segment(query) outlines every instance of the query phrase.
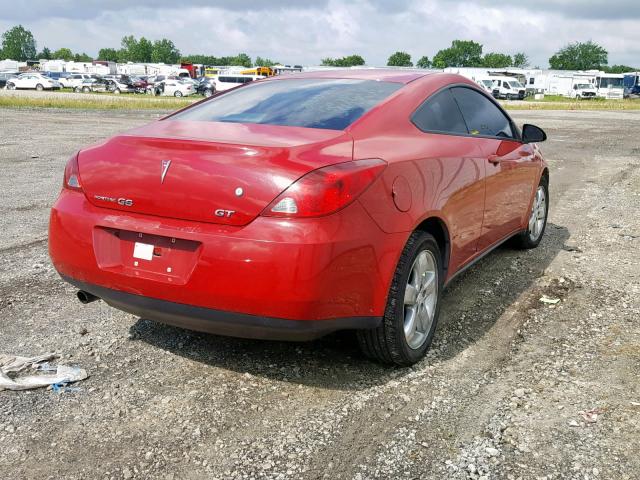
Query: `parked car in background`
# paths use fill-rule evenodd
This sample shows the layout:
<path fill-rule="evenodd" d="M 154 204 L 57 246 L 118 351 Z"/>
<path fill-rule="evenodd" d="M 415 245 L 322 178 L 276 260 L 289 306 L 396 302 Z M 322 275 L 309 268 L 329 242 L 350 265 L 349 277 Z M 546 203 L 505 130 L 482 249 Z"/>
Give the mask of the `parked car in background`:
<path fill-rule="evenodd" d="M 19 74 L 19 72 L 0 72 L 0 88 L 5 88 L 8 80 L 17 77 Z"/>
<path fill-rule="evenodd" d="M 579 99 L 590 99 L 595 98 L 597 94 L 597 90 L 593 84 L 587 83 L 581 83 L 577 84 L 574 84 L 572 89 L 570 93 L 570 98 Z"/>
<path fill-rule="evenodd" d="M 7 80 L 6 88 L 10 90 L 19 89 L 34 89 L 39 91 L 46 90 L 56 90 L 61 88 L 61 87 L 59 82 L 39 73 L 25 73 Z"/>
<path fill-rule="evenodd" d="M 58 72 L 46 71 L 44 72 L 40 72 L 44 75 L 56 80 L 60 81 L 60 79 L 64 79 L 72 75 L 72 73 L 68 72 Z"/>
<path fill-rule="evenodd" d="M 85 74 L 72 74 L 66 77 L 60 77 L 59 81 L 60 85 L 64 88 L 69 88 L 74 89 L 78 86 L 82 84 L 85 79 L 95 78 L 95 75 Z"/>
<path fill-rule="evenodd" d="M 111 81 L 109 87 L 109 91 L 116 94 L 125 93 L 136 93 L 136 87 L 130 76 L 126 75 L 114 75 L 112 76 L 103 77 Z"/>
<path fill-rule="evenodd" d="M 148 81 L 146 79 L 139 76 L 130 76 L 130 79 L 131 83 L 135 90 L 135 93 L 139 93 L 143 94 L 146 93 L 147 89 L 149 85 Z"/>
<path fill-rule="evenodd" d="M 78 290 L 78 299 L 84 303 L 98 300 L 142 318 L 222 335 L 283 340 L 310 340 L 338 330 L 355 330 L 365 355 L 390 364 L 410 366 L 424 357 L 435 332 L 443 290 L 455 277 L 509 239 L 515 248 L 536 248 L 544 235 L 549 203 L 549 170 L 536 143 L 547 139 L 541 128 L 527 124 L 520 129 L 494 98 L 465 77 L 450 74 L 375 69 L 313 72 L 267 79 L 230 91 L 75 153 L 65 166 L 62 190 L 50 213 L 49 252 L 55 269 Z"/>
<path fill-rule="evenodd" d="M 168 78 L 167 76 L 163 75 L 156 75 L 152 76 L 148 76 L 146 80 L 150 87 L 151 86 L 156 83 L 160 82 Z"/>
<path fill-rule="evenodd" d="M 106 92 L 110 91 L 109 87 L 115 83 L 111 80 L 100 78 L 87 78 L 79 85 L 74 88 L 74 91 L 78 93 L 102 92 Z"/>
<path fill-rule="evenodd" d="M 208 77 L 201 77 L 200 81 L 196 87 L 196 93 L 200 94 L 206 97 L 212 96 L 216 91 L 216 87 L 215 83 L 213 79 Z"/>
<path fill-rule="evenodd" d="M 244 84 L 249 83 L 255 80 L 263 79 L 263 76 L 253 75 L 246 75 L 239 74 L 235 75 L 220 75 L 216 77 L 211 77 L 215 84 L 215 91 L 222 91 L 237 87 L 238 86 Z"/>
<path fill-rule="evenodd" d="M 190 79 L 167 79 L 160 82 L 154 83 L 153 90 L 154 95 L 171 96 L 179 97 L 191 95 L 195 93 L 195 89 L 193 83 Z"/>
<path fill-rule="evenodd" d="M 519 81 L 511 77 L 501 77 L 493 80 L 492 95 L 496 98 L 500 99 L 517 100 L 521 100 L 525 98 L 526 89 Z"/>

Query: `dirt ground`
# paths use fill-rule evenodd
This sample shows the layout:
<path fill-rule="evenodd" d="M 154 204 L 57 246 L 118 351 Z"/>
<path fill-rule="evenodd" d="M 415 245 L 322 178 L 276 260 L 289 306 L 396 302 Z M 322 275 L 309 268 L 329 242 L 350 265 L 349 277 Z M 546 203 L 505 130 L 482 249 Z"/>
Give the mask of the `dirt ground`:
<path fill-rule="evenodd" d="M 222 338 L 169 327 L 116 311 L 99 301 L 83 307 L 50 266 L 47 254 L 47 213 L 59 190 L 66 158 L 84 145 L 155 118 L 154 114 L 17 110 L 0 111 L 0 353 L 34 355 L 55 350 L 61 362 L 86 368 L 91 377 L 77 384 L 79 391 L 59 393 L 44 389 L 21 392 L 0 392 L 0 478 L 155 479 L 245 478 L 366 479 L 371 478 L 640 479 L 640 163 L 640 112 L 513 112 L 515 119 L 543 126 L 551 139 L 541 146 L 551 167 L 551 220 L 540 248 L 524 252 L 500 248 L 456 280 L 445 293 L 434 345 L 423 362 L 410 369 L 387 368 L 362 358 L 351 333 L 336 334 L 313 343 L 281 343 Z M 540 301 L 543 296 L 560 302 L 551 304 Z"/>

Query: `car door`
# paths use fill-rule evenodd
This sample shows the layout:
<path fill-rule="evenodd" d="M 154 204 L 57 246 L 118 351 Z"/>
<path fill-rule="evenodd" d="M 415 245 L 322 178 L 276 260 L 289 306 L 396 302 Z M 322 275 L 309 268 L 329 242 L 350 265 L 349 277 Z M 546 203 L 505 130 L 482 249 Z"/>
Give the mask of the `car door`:
<path fill-rule="evenodd" d="M 177 87 L 175 81 L 166 81 L 165 84 L 164 95 L 174 95 L 174 93 Z"/>
<path fill-rule="evenodd" d="M 486 177 L 485 181 L 486 189 L 482 227 L 478 245 L 479 252 L 486 249 L 521 229 L 528 210 L 536 179 L 537 167 L 532 146 L 522 143 L 518 132 L 513 122 L 495 102 L 476 89 L 461 86 L 452 88 L 452 93 L 460 108 L 470 134 L 474 139 L 480 155 L 484 160 Z"/>
<path fill-rule="evenodd" d="M 28 76 L 29 78 L 29 75 L 24 74 L 17 77 L 15 78 L 13 82 L 16 88 L 29 88 L 29 83 L 27 79 Z"/>
<path fill-rule="evenodd" d="M 473 257 L 477 253 L 478 239 L 481 234 L 484 210 L 485 186 L 485 159 L 480 156 L 476 143 L 477 139 L 471 137 L 460 111 L 449 89 L 444 89 L 428 98 L 412 115 L 412 121 L 423 133 L 424 141 L 421 146 L 421 159 L 416 162 L 421 168 L 415 175 L 423 177 L 424 190 L 432 209 L 441 212 L 448 225 L 451 243 L 450 271 L 456 271 Z"/>

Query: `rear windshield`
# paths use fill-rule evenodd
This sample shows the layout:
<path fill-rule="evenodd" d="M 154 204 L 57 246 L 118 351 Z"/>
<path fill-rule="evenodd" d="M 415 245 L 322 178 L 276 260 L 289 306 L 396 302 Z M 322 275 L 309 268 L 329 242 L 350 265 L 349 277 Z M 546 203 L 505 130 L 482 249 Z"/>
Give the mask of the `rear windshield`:
<path fill-rule="evenodd" d="M 400 88 L 403 84 L 381 81 L 344 79 L 287 79 L 253 83 L 220 95 L 174 116 L 175 119 L 199 121 L 250 123 L 340 130 L 345 129 L 370 109 Z"/>

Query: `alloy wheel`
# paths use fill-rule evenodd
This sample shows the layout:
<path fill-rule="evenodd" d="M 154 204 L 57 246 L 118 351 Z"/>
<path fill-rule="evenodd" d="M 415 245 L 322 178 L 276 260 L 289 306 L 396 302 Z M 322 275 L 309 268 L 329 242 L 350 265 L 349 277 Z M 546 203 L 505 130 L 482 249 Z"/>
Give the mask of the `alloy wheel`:
<path fill-rule="evenodd" d="M 528 225 L 529 229 L 529 238 L 534 242 L 538 240 L 544 228 L 547 212 L 547 208 L 546 191 L 544 186 L 540 185 L 537 189 L 533 203 Z"/>
<path fill-rule="evenodd" d="M 437 263 L 433 254 L 428 250 L 423 250 L 417 256 L 414 261 L 408 278 L 404 296 L 404 332 L 406 341 L 409 347 L 415 350 L 421 347 L 426 340 L 433 324 L 436 310 L 438 295 L 438 276 Z"/>

